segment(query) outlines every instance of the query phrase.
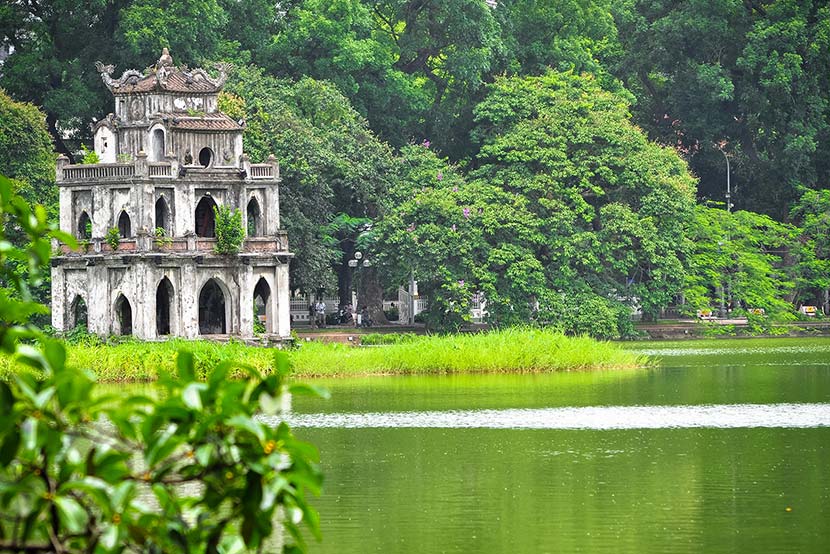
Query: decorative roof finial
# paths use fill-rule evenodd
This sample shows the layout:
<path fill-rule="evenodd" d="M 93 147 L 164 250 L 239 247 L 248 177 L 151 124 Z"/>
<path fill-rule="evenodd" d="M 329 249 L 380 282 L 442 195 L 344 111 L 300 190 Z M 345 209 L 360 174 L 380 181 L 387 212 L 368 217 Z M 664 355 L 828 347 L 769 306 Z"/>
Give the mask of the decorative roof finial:
<path fill-rule="evenodd" d="M 164 47 L 162 53 L 162 54 L 157 63 L 157 67 L 165 67 L 173 65 L 173 61 L 172 57 L 169 53 L 168 47 Z"/>

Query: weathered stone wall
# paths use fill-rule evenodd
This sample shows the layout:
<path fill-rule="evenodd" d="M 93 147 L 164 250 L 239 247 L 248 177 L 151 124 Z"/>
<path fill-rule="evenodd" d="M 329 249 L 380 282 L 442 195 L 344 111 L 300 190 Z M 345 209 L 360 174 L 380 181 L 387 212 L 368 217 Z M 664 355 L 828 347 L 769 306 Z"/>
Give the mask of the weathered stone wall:
<path fill-rule="evenodd" d="M 78 296 L 84 300 L 88 311 L 88 330 L 102 336 L 120 334 L 117 305 L 121 295 L 129 302 L 132 312 L 132 335 L 142 339 L 157 339 L 157 290 L 165 278 L 173 287 L 169 314 L 171 335 L 195 338 L 200 336 L 200 294 L 210 280 L 216 282 L 224 295 L 226 334 L 247 337 L 253 337 L 254 303 L 254 290 L 261 278 L 266 284 L 269 294 L 266 303 L 266 334 L 287 338 L 290 334 L 288 291 L 288 265 L 269 255 L 254 255 L 243 258 L 211 255 L 199 256 L 162 255 L 146 256 L 125 255 L 121 257 L 99 256 L 60 260 L 52 267 L 53 290 L 52 323 L 57 330 L 64 330 L 76 325 L 71 307 Z"/>

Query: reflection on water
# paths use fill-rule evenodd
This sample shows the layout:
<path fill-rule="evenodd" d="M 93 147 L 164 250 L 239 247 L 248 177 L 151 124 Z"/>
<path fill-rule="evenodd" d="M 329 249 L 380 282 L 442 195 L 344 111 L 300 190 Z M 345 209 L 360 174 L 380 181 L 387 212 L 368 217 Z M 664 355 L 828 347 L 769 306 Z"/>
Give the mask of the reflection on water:
<path fill-rule="evenodd" d="M 754 427 L 791 428 L 830 427 L 830 404 L 782 404 L 760 405 L 733 404 L 729 405 L 667 406 L 614 406 L 563 408 L 410 412 L 312 414 L 292 415 L 287 422 L 294 427 L 345 428 L 477 428 L 500 429 L 585 429 L 598 430 L 692 428 L 750 428 Z"/>
<path fill-rule="evenodd" d="M 331 401 L 296 397 L 292 419 L 298 436 L 319 446 L 326 480 L 322 497 L 312 502 L 321 512 L 323 543 L 310 545 L 314 554 L 379 553 L 458 553 L 497 554 L 578 552 L 603 554 L 680 553 L 742 553 L 827 554 L 830 546 L 830 339 L 697 341 L 682 343 L 636 343 L 626 347 L 664 357 L 659 367 L 640 371 L 523 375 L 421 376 L 317 381 L 331 389 Z"/>

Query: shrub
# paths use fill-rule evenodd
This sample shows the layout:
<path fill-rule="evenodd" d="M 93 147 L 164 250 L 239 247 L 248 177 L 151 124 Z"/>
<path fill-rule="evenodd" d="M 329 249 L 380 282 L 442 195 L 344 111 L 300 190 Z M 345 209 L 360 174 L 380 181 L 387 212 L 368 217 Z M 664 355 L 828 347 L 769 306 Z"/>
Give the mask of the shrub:
<path fill-rule="evenodd" d="M 82 164 L 96 164 L 100 163 L 100 158 L 98 154 L 93 150 L 89 150 L 84 144 L 81 147 L 82 160 L 81 161 Z"/>
<path fill-rule="evenodd" d="M 107 232 L 105 236 L 105 241 L 110 247 L 113 251 L 117 250 L 120 243 L 121 238 L 120 233 L 118 228 L 112 226 Z"/>
<path fill-rule="evenodd" d="M 163 247 L 172 245 L 172 238 L 167 235 L 165 229 L 161 227 L 156 227 L 154 230 L 154 244 L 159 247 Z"/>
<path fill-rule="evenodd" d="M 235 254 L 239 252 L 244 240 L 244 231 L 242 223 L 242 213 L 238 210 L 232 210 L 227 206 L 224 205 L 219 207 L 214 207 L 215 219 L 215 228 L 216 244 L 213 252 L 220 254 Z"/>

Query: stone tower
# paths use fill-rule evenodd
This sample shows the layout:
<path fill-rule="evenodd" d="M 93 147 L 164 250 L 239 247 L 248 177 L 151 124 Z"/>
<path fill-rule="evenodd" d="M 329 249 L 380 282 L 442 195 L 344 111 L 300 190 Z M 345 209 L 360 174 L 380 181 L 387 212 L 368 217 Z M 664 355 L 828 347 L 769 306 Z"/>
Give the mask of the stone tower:
<path fill-rule="evenodd" d="M 172 335 L 190 338 L 207 335 L 254 336 L 255 328 L 276 339 L 290 336 L 288 265 L 290 257 L 286 233 L 279 228 L 279 165 L 271 155 L 266 163 L 252 164 L 242 149 L 243 120 L 235 121 L 218 109 L 217 102 L 229 68 L 219 63 L 215 79 L 203 70 L 175 66 L 166 48 L 157 63 L 146 71 L 127 70 L 118 80 L 111 77 L 114 67 L 95 64 L 115 100 L 115 112 L 94 125 L 94 147 L 101 163 L 71 166 L 63 155 L 58 159 L 56 172 L 60 198 L 60 228 L 76 236 L 81 246 L 74 252 L 65 247 L 52 261 L 52 319 L 54 328 L 65 331 L 85 322 L 90 332 L 100 335 L 132 335 L 146 340 Z M 233 255 L 215 255 L 215 206 L 241 210 L 246 236 L 240 253 Z"/>

